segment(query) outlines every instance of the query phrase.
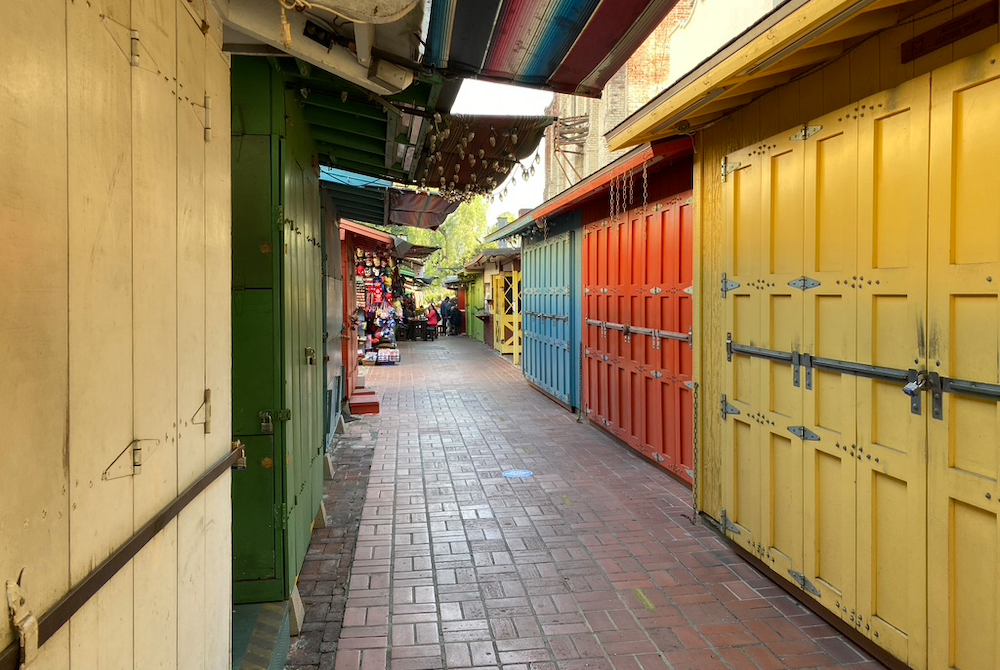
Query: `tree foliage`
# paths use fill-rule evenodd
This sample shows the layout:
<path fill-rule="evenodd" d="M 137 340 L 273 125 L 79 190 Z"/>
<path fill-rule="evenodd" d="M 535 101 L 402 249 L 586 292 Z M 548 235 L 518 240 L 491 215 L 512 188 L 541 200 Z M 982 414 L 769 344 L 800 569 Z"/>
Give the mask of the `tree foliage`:
<path fill-rule="evenodd" d="M 457 274 L 484 249 L 495 245 L 484 245 L 483 240 L 490 228 L 487 216 L 488 204 L 481 196 L 471 201 L 462 203 L 436 231 L 402 226 L 380 226 L 383 230 L 405 239 L 415 245 L 441 247 L 429 257 L 424 265 L 424 277 L 436 278 L 435 284 L 424 292 L 426 300 L 436 302 L 452 292 L 444 288 L 443 282 L 446 277 Z"/>

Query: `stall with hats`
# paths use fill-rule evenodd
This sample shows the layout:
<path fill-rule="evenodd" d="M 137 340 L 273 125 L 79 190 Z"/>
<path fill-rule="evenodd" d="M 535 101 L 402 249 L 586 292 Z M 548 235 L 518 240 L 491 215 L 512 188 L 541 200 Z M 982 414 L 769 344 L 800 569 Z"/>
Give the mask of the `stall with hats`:
<path fill-rule="evenodd" d="M 351 412 L 355 414 L 378 413 L 379 406 L 375 393 L 365 388 L 359 369 L 360 365 L 396 364 L 402 359 L 396 344 L 396 331 L 401 315 L 398 305 L 403 293 L 403 280 L 395 253 L 396 238 L 385 232 L 342 219 L 340 227 L 342 257 L 344 276 L 353 278 L 344 285 L 345 331 L 343 337 L 343 353 L 347 381 L 346 390 Z"/>

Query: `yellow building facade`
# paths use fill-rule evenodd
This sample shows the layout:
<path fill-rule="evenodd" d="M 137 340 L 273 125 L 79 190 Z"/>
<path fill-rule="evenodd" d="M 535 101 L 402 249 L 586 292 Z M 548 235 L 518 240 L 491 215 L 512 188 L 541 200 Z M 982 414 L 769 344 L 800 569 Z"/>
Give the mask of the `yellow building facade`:
<path fill-rule="evenodd" d="M 1000 146 L 1000 55 L 997 2 L 937 2 L 813 0 L 787 3 L 683 79 L 610 134 L 612 149 L 679 133 L 695 135 L 695 373 L 700 399 L 697 501 L 729 539 L 812 606 L 866 640 L 890 660 L 915 668 L 1000 668 L 1000 489 L 1000 194 L 991 164 Z"/>
<path fill-rule="evenodd" d="M 231 428 L 229 59 L 222 51 L 222 24 L 207 0 L 40 0 L 6 8 L 0 29 L 2 84 L 0 88 L 0 273 L 5 295 L 0 307 L 0 350 L 4 361 L 0 399 L 6 415 L 0 473 L 0 579 L 10 587 L 20 578 L 24 602 L 15 618 L 26 626 L 32 669 L 227 668 L 230 661 L 231 566 L 230 481 Z M 113 575 L 79 608 L 59 601 L 91 577 Z M 118 571 L 101 565 L 135 536 L 146 540 Z M 0 654 L 19 638 L 6 616 L 0 622 Z M 162 515 L 194 485 L 180 513 Z M 29 617 L 41 620 L 34 653 Z M 72 612 L 64 626 L 57 614 Z"/>

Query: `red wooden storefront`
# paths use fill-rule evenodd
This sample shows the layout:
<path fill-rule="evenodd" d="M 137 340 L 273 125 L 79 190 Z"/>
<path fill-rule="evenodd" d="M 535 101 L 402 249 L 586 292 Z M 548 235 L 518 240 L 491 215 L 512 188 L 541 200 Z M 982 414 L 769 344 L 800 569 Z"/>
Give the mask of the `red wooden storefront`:
<path fill-rule="evenodd" d="M 692 300 L 693 257 L 692 167 L 689 158 L 658 169 L 648 169 L 645 181 L 640 167 L 619 181 L 620 200 L 614 216 L 610 215 L 614 198 L 588 204 L 583 210 L 583 371 L 584 407 L 589 419 L 690 485 L 693 467 Z M 641 194 L 644 190 L 648 194 L 644 203 Z"/>

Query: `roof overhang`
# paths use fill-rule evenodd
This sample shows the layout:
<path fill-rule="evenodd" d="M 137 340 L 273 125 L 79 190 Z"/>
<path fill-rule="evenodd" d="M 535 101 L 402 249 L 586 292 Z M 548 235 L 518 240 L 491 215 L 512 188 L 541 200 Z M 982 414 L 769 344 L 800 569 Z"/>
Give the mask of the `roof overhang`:
<path fill-rule="evenodd" d="M 723 117 L 783 84 L 837 58 L 871 35 L 894 26 L 927 6 L 926 0 L 787 0 L 782 4 L 612 130 L 606 135 L 611 151 L 617 151 L 661 138 L 690 133 Z"/>
<path fill-rule="evenodd" d="M 690 155 L 693 151 L 693 142 L 688 136 L 679 139 L 643 145 L 635 148 L 628 153 L 591 175 L 491 234 L 485 239 L 487 243 L 518 234 L 544 218 L 561 214 L 598 195 L 610 187 L 611 182 L 622 175 L 645 165 L 649 168 L 683 156 Z"/>
<path fill-rule="evenodd" d="M 516 259 L 520 257 L 520 250 L 513 248 L 503 248 L 499 249 L 489 249 L 484 251 L 469 263 L 464 266 L 464 270 L 471 271 L 484 270 L 486 266 L 492 263 L 502 263 L 507 261 Z"/>
<path fill-rule="evenodd" d="M 358 222 L 377 225 L 399 225 L 436 230 L 460 204 L 449 201 L 432 193 L 422 193 L 394 186 L 391 182 L 340 170 L 324 169 L 321 173 L 321 187 L 334 201 L 339 216 Z"/>
<path fill-rule="evenodd" d="M 394 249 L 397 238 L 390 234 L 353 221 L 341 220 L 340 225 L 341 239 L 345 239 L 345 233 L 349 232 L 366 238 L 377 243 L 387 244 Z"/>
<path fill-rule="evenodd" d="M 451 75 L 497 81 L 579 95 L 598 97 L 607 82 L 660 24 L 677 2 L 672 0 L 435 0 L 430 13 L 425 62 Z"/>

